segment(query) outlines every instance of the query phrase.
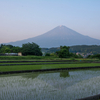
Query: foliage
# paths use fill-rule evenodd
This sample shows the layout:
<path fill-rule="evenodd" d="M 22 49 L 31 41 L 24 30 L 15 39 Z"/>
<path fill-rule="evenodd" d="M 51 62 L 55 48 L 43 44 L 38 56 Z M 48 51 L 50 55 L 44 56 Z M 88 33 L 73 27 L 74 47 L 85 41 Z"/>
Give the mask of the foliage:
<path fill-rule="evenodd" d="M 84 58 L 80 55 L 81 54 L 77 55 L 74 53 L 70 53 L 70 57 L 77 58 Z"/>
<path fill-rule="evenodd" d="M 50 56 L 50 53 L 46 53 L 45 56 Z"/>
<path fill-rule="evenodd" d="M 22 47 L 17 47 L 19 46 L 16 47 L 11 45 L 7 45 L 1 44 L 0 47 L 0 52 L 1 54 L 8 53 L 15 53 L 22 52 L 23 55 L 32 55 L 41 56 L 42 54 L 41 50 L 37 44 L 33 43 L 25 43 L 27 44 L 23 44 Z"/>
<path fill-rule="evenodd" d="M 77 53 L 78 52 L 86 54 L 87 53 L 97 54 L 100 53 L 100 46 L 96 45 L 79 45 L 75 46 L 71 46 L 69 51 L 73 53 Z"/>
<path fill-rule="evenodd" d="M 100 45 L 77 45 L 75 46 L 70 46 L 69 52 L 74 53 L 81 52 L 79 53 L 88 54 L 86 53 L 99 54 L 100 52 Z M 40 49 L 43 51 L 41 52 L 51 53 L 55 53 L 56 51 L 60 51 L 60 48 L 58 47 L 54 47 L 56 48 L 44 48 Z"/>
<path fill-rule="evenodd" d="M 51 53 L 50 56 L 55 57 L 57 58 L 58 56 L 57 57 L 56 53 Z"/>
<path fill-rule="evenodd" d="M 21 52 L 22 48 L 17 46 L 16 48 L 15 45 L 12 49 L 12 52 L 15 53 Z"/>
<path fill-rule="evenodd" d="M 0 52 L 5 53 L 10 53 L 11 51 L 11 49 L 9 47 L 5 46 L 3 46 L 0 51 Z"/>
<path fill-rule="evenodd" d="M 27 43 L 22 45 L 22 54 L 25 55 L 31 55 L 42 56 L 42 54 L 41 50 L 38 45 L 32 42 L 33 43 Z"/>
<path fill-rule="evenodd" d="M 0 47 L 0 53 L 16 53 L 21 52 L 21 47 L 17 47 L 10 45 L 5 45 L 1 44 Z"/>
<path fill-rule="evenodd" d="M 31 61 L 36 60 L 54 60 L 55 58 L 50 56 L 0 56 L 0 60 L 33 60 Z M 56 58 L 56 59 L 57 59 L 58 58 Z"/>
<path fill-rule="evenodd" d="M 70 53 L 69 51 L 70 47 L 64 46 L 60 46 L 60 51 L 56 51 L 56 53 L 59 57 L 60 58 L 70 58 L 68 57 L 75 58 L 84 58 L 80 55 L 76 55 L 75 53 Z"/>
<path fill-rule="evenodd" d="M 100 59 L 100 54 L 96 54 L 94 55 L 90 55 L 86 58 L 96 58 Z"/>
<path fill-rule="evenodd" d="M 60 59 L 61 58 L 68 58 L 70 56 L 69 51 L 69 47 L 65 46 L 60 46 L 60 51 L 58 51 L 56 52 Z"/>

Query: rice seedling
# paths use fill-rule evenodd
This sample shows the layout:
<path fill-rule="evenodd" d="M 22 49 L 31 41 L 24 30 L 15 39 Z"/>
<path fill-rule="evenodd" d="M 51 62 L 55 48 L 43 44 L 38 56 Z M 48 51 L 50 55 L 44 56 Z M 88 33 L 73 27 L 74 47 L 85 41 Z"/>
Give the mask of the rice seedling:
<path fill-rule="evenodd" d="M 49 73 L 37 73 L 37 75 L 39 75 L 34 78 L 30 78 L 35 75 L 36 75 L 36 71 L 35 73 L 19 74 L 11 75 L 10 76 L 6 75 L 0 77 L 0 100 L 8 100 L 6 99 L 13 100 L 32 100 L 34 97 L 34 100 L 47 100 L 45 99 L 52 100 L 60 100 L 68 98 L 67 99 L 69 100 L 78 99 L 89 96 L 94 95 L 100 93 L 100 81 L 100 74 L 99 76 L 100 71 L 88 70 L 77 70 L 75 71 L 69 71 L 69 77 L 60 77 L 60 73 L 68 73 L 67 71 L 63 72 L 58 71 Z M 73 94 L 73 98 L 72 96 Z"/>

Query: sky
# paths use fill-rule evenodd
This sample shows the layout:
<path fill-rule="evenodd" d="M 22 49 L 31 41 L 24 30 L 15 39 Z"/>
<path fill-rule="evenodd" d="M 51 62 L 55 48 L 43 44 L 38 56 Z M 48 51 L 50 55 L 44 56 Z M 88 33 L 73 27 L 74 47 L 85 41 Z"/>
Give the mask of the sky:
<path fill-rule="evenodd" d="M 100 39 L 100 0 L 0 0 L 0 43 L 5 43 L 17 41 L 25 39 L 34 37 L 45 33 L 60 25 L 63 25 L 76 31 L 83 35 L 89 36 L 93 38 Z"/>

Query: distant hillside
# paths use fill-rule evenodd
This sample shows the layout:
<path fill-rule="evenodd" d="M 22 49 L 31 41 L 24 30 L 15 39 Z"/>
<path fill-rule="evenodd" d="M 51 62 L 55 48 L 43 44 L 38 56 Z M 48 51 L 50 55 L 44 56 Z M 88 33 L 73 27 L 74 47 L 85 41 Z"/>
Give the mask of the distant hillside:
<path fill-rule="evenodd" d="M 89 45 L 79 45 L 81 46 L 77 45 L 79 46 L 71 46 L 70 48 L 70 52 L 74 53 L 78 52 L 83 53 L 87 54 L 86 53 L 99 54 L 100 54 L 100 46 L 96 45 L 92 45 L 88 46 Z"/>
<path fill-rule="evenodd" d="M 60 50 L 60 47 L 57 47 L 53 48 L 41 48 L 41 51 L 47 53 L 55 53 L 55 52 Z"/>
<path fill-rule="evenodd" d="M 44 48 L 59 47 L 62 45 L 62 46 L 67 45 L 65 46 L 80 45 L 96 45 L 100 43 L 100 40 L 92 38 L 88 36 L 85 36 L 73 30 L 68 28 L 65 26 L 59 26 L 51 30 L 44 34 L 31 38 L 20 41 L 13 42 L 7 43 L 15 46 L 22 46 L 22 44 L 30 42 L 34 42 L 39 45 L 39 46 L 43 48 L 44 46 Z"/>
<path fill-rule="evenodd" d="M 79 52 L 82 53 L 86 54 L 86 53 L 99 54 L 100 54 L 100 46 L 94 45 L 89 45 L 91 46 L 85 45 L 78 45 L 76 46 L 70 46 L 70 52 L 75 53 Z M 56 47 L 58 48 L 44 48 L 40 49 L 43 51 L 41 52 L 52 53 L 60 50 L 60 47 Z"/>

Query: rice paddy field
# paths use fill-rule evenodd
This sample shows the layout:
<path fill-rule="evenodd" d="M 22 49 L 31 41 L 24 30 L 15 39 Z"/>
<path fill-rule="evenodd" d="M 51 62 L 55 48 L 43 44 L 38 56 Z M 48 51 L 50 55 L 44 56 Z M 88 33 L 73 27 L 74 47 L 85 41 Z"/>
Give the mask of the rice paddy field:
<path fill-rule="evenodd" d="M 62 71 L 58 71 L 40 72 L 28 73 L 14 74 L 4 75 L 0 75 L 0 100 L 75 100 L 95 95 L 100 94 L 100 69 L 93 69 L 89 70 L 76 70 L 66 71 L 68 70 Z"/>
<path fill-rule="evenodd" d="M 21 71 L 30 70 L 34 70 L 47 69 L 51 69 L 55 68 L 53 69 L 58 68 L 70 68 L 74 67 L 72 68 L 77 67 L 87 67 L 91 66 L 89 67 L 93 66 L 91 67 L 96 66 L 100 66 L 100 63 L 84 63 L 82 64 L 49 64 L 43 65 L 45 64 L 41 65 L 12 65 L 4 66 L 0 66 L 0 72 L 4 72 L 7 71 L 5 72 L 10 71 Z"/>
<path fill-rule="evenodd" d="M 100 66 L 100 60 L 98 59 L 82 59 L 68 58 L 64 59 L 66 58 L 57 58 L 53 57 L 37 56 L 0 56 L 0 72 L 15 71 L 20 71 L 29 70 L 33 70 L 48 69 L 63 68 L 82 67 L 89 67 Z"/>
<path fill-rule="evenodd" d="M 32 58 L 31 59 L 25 58 L 16 58 L 18 59 L 12 57 L 4 58 L 1 57 L 0 64 L 0 72 L 20 71 L 36 70 L 47 69 L 65 68 L 88 67 L 92 67 L 90 68 L 92 69 L 82 70 L 83 69 L 77 70 L 66 70 L 54 71 L 40 72 L 36 72 L 12 74 L 6 74 L 0 75 L 0 100 L 74 100 L 83 98 L 95 95 L 100 94 L 100 68 L 91 68 L 95 66 L 100 66 L 100 60 L 98 59 L 76 59 L 68 58 L 70 59 L 49 58 L 45 60 L 44 58 L 40 59 Z"/>

